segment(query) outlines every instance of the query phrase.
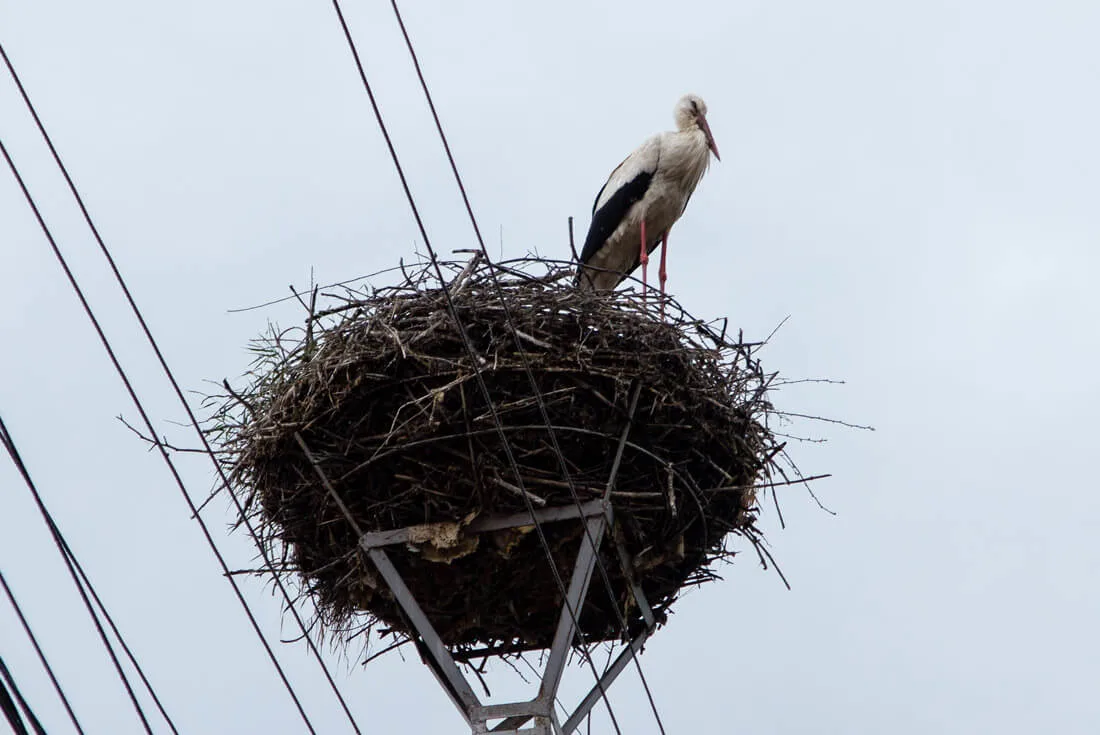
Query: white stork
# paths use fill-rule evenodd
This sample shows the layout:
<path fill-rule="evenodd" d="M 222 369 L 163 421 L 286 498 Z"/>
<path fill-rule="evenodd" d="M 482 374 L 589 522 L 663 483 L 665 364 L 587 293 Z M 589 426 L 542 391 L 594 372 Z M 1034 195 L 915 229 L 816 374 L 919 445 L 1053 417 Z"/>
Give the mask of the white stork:
<path fill-rule="evenodd" d="M 614 289 L 641 263 L 644 299 L 645 295 L 649 253 L 663 242 L 659 274 L 661 293 L 665 292 L 668 231 L 683 213 L 694 190 L 708 167 L 710 153 L 720 160 L 718 150 L 706 119 L 707 106 L 699 96 L 690 94 L 681 98 L 674 108 L 677 131 L 660 133 L 646 140 L 615 169 L 598 194 L 593 207 L 593 217 L 580 258 L 576 282 L 579 288 L 602 290 Z"/>

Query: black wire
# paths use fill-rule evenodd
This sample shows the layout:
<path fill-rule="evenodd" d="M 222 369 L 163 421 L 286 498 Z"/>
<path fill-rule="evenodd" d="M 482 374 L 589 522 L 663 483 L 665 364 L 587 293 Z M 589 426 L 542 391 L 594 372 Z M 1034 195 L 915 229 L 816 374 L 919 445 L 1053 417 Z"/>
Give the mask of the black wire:
<path fill-rule="evenodd" d="M 0 53 L 25 103 L 79 207 L 84 219 L 115 277 L 155 354 L 179 401 L 183 407 L 204 448 L 225 487 L 229 488 L 229 482 L 200 425 L 127 285 L 115 261 L 93 221 L 82 197 L 54 145 L 1 43 Z M 281 578 L 275 571 L 274 565 L 249 520 L 239 499 L 230 490 L 229 494 L 247 531 L 255 542 L 262 558 L 311 651 L 355 732 L 361 735 L 361 731 L 322 657 Z M 193 516 L 200 522 L 211 546 L 213 542 L 186 491 L 180 484 Z M 155 441 L 154 429 L 147 423 L 151 438 Z M 167 462 L 167 455 L 162 448 Z"/>
<path fill-rule="evenodd" d="M 308 729 L 312 734 L 316 732 L 282 667 L 264 636 L 254 615 L 249 607 L 224 558 L 216 546 L 206 523 L 201 519 L 171 458 L 163 444 L 157 439 L 153 424 L 96 317 L 43 218 L 24 181 L 0 138 L 0 151 L 5 159 L 47 239 L 82 307 L 91 322 L 113 365 L 161 454 L 205 536 L 223 571 L 224 575 L 231 585 L 252 626 Z"/>
<path fill-rule="evenodd" d="M 18 708 L 9 691 L 6 682 L 0 681 L 0 708 L 12 729 L 15 735 L 29 735 Z"/>
<path fill-rule="evenodd" d="M 95 626 L 103 645 L 106 650 L 134 708 L 146 732 L 152 735 L 151 726 L 116 653 L 113 648 L 93 605 L 78 576 L 58 536 L 54 534 L 53 539 L 62 555 L 69 573 Z M 0 419 L 0 439 L 17 469 L 39 505 L 40 510 L 44 510 L 38 491 L 1 417 Z M 56 532 L 56 527 L 51 524 L 51 531 Z"/>
<path fill-rule="evenodd" d="M 140 664 L 122 635 L 117 625 L 99 596 L 93 584 L 63 535 L 33 484 L 27 481 L 36 504 L 50 532 L 52 537 L 69 569 L 80 578 L 73 577 L 76 583 L 83 586 L 87 591 L 132 665 L 159 711 L 171 730 L 178 735 L 178 730 Z M 29 479 L 29 474 L 6 426 L 0 416 L 0 439 L 21 472 Z"/>
<path fill-rule="evenodd" d="M 51 516 L 46 513 L 46 519 L 52 531 L 59 540 L 65 554 L 72 563 L 76 571 L 127 657 L 135 669 L 145 688 L 159 711 L 173 733 L 178 735 L 178 731 L 173 720 L 168 714 L 162 702 L 128 644 L 123 637 L 113 618 L 109 613 L 84 570 L 66 540 L 61 534 Z"/>
<path fill-rule="evenodd" d="M 481 251 L 489 265 L 496 293 L 536 399 L 543 420 L 550 437 L 552 448 L 559 462 L 561 470 L 577 508 L 581 508 L 581 501 L 553 427 L 536 379 L 531 369 L 529 358 L 515 327 L 510 306 L 505 298 L 484 241 L 464 185 L 409 35 L 404 23 L 396 0 L 390 1 L 425 96 Z M 662 735 L 665 731 L 653 697 L 637 656 L 632 656 L 652 711 Z M 614 602 L 615 596 L 606 567 L 597 553 L 594 557 L 609 598 Z M 626 621 L 618 607 L 612 604 L 622 633 L 626 639 L 630 638 Z M 594 541 L 586 524 L 584 532 L 588 542 L 594 545 Z"/>
<path fill-rule="evenodd" d="M 480 390 L 485 399 L 509 464 L 512 470 L 537 534 L 548 560 L 554 578 L 578 635 L 582 636 L 577 613 L 569 602 L 566 588 L 554 559 L 542 525 L 538 520 L 532 503 L 525 489 L 522 474 L 516 461 L 499 416 L 478 363 L 478 358 L 468 334 L 459 316 L 446 283 L 437 257 L 417 207 L 387 128 L 368 80 L 361 59 L 338 0 L 333 0 L 333 5 L 356 65 L 361 80 L 367 93 L 380 130 L 386 143 L 404 191 L 438 279 L 447 304 L 448 311 L 459 332 Z M 587 654 L 583 657 L 589 665 L 596 680 L 616 733 L 621 733 L 610 702 L 605 693 L 594 664 Z"/>
<path fill-rule="evenodd" d="M 38 657 L 46 672 L 54 688 L 61 700 L 67 713 L 77 732 L 82 735 L 84 732 L 51 666 L 48 661 L 16 599 L 13 592 L 0 571 L 0 587 L 2 587 Z"/>
<path fill-rule="evenodd" d="M 2 656 L 0 656 L 0 685 L 0 707 L 17 735 L 30 735 L 16 707 L 16 703 L 23 710 L 24 716 L 30 723 L 37 735 L 46 735 L 45 731 L 39 721 L 19 690 L 13 677 L 5 664 Z"/>

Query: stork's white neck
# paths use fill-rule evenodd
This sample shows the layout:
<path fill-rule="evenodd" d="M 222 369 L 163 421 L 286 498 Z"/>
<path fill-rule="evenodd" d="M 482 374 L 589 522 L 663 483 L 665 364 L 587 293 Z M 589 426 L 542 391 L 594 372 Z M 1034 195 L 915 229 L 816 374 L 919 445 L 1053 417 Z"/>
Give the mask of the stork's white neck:
<path fill-rule="evenodd" d="M 665 133 L 662 140 L 660 166 L 664 174 L 670 178 L 682 183 L 689 192 L 694 189 L 709 166 L 710 153 L 705 134 L 696 124 L 687 129 Z"/>

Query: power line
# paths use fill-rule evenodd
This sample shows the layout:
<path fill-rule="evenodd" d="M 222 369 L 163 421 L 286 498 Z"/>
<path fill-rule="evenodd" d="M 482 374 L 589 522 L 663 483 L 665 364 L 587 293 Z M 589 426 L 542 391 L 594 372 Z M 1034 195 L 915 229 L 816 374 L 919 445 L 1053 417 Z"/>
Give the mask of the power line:
<path fill-rule="evenodd" d="M 171 730 L 178 735 L 178 730 L 141 666 L 103 602 L 87 574 L 48 510 L 30 477 L 11 435 L 0 416 L 0 441 L 23 476 L 27 485 L 52 537 L 78 588 L 86 590 L 88 594 L 138 675 L 150 696 Z M 95 616 L 95 611 L 89 607 L 89 613 Z"/>
<path fill-rule="evenodd" d="M 540 413 L 550 437 L 552 448 L 559 462 L 562 473 L 578 510 L 581 506 L 581 501 L 551 421 L 540 389 L 531 369 L 529 358 L 515 327 L 510 306 L 504 296 L 467 193 L 409 34 L 403 20 L 396 0 L 390 1 L 423 91 L 482 254 L 488 262 L 496 293 L 536 399 Z M 637 656 L 632 656 L 660 732 L 665 733 L 656 705 Z M 606 568 L 597 552 L 595 559 L 605 587 L 611 600 L 615 597 Z M 622 634 L 629 640 L 628 626 L 618 606 L 613 606 Z M 586 524 L 583 529 L 588 543 L 595 543 Z"/>
<path fill-rule="evenodd" d="M 0 440 L 33 496 L 40 510 L 46 519 L 54 542 L 62 555 L 69 573 L 95 626 L 103 645 L 146 732 L 152 735 L 151 726 L 129 680 L 88 595 L 84 588 L 64 545 L 59 532 L 42 503 L 41 498 L 35 485 L 2 418 L 0 418 Z M 169 724 L 175 733 L 175 728 L 168 719 Z M 4 147 L 0 140 L 0 148 Z"/>
<path fill-rule="evenodd" d="M 47 514 L 47 520 L 51 531 L 60 542 L 65 556 L 69 559 L 95 604 L 104 618 L 123 651 L 131 663 L 158 710 L 174 734 L 178 735 L 178 731 L 172 719 L 167 712 L 161 700 L 122 634 L 113 618 L 109 613 L 81 565 L 65 539 L 61 534 L 52 518 Z"/>
<path fill-rule="evenodd" d="M 0 709 L 4 714 L 16 735 L 30 735 L 19 713 L 20 707 L 26 719 L 32 726 L 36 735 L 46 735 L 45 731 L 27 702 L 19 690 L 13 677 L 5 664 L 2 656 L 0 656 L 0 696 Z"/>
<path fill-rule="evenodd" d="M 93 221 L 84 201 L 53 143 L 1 43 L 0 53 L 18 89 L 23 100 L 65 180 L 92 234 L 150 345 L 178 400 L 181 404 L 224 486 L 229 489 L 229 482 L 180 386 L 166 360 L 114 259 Z M 262 558 L 285 602 L 338 701 L 355 732 L 362 735 L 358 724 L 321 655 L 281 578 L 276 572 L 272 561 L 249 520 L 240 501 L 232 491 L 228 492 L 247 531 L 253 539 Z M 212 547 L 213 542 L 195 506 L 181 483 L 180 488 L 188 502 L 192 514 L 200 524 Z M 156 442 L 155 432 L 147 420 L 151 439 Z M 161 451 L 168 462 L 167 454 L 162 446 Z"/>
<path fill-rule="evenodd" d="M 79 735 L 84 735 L 84 732 L 69 701 L 64 692 L 53 670 L 29 624 L 13 592 L 7 583 L 1 571 L 0 574 L 0 587 L 2 587 L 38 657 L 76 730 Z"/>
<path fill-rule="evenodd" d="M 84 311 L 94 328 L 125 388 L 141 417 L 152 439 L 158 448 L 176 483 L 199 524 L 206 539 L 245 612 L 253 629 L 263 646 L 308 730 L 315 735 L 315 730 L 297 695 L 269 643 L 263 635 L 258 622 L 248 605 L 222 554 L 218 549 L 206 524 L 199 515 L 178 471 L 164 446 L 156 437 L 155 429 L 129 378 L 118 359 L 100 324 L 40 212 L 23 179 L 0 138 L 0 150 L 15 178 L 25 198 L 48 241 Z"/>

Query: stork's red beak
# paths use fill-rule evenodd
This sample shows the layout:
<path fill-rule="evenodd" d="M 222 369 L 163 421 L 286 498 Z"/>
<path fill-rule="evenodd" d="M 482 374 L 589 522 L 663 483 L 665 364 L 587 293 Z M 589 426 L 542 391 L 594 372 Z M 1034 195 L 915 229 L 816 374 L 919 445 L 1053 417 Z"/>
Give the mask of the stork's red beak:
<path fill-rule="evenodd" d="M 699 126 L 704 133 L 708 146 L 711 151 L 715 155 L 716 159 L 720 161 L 720 157 L 718 149 L 706 119 L 705 115 L 699 115 L 697 121 Z"/>

